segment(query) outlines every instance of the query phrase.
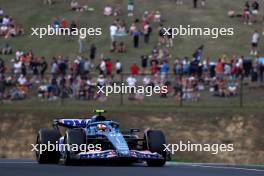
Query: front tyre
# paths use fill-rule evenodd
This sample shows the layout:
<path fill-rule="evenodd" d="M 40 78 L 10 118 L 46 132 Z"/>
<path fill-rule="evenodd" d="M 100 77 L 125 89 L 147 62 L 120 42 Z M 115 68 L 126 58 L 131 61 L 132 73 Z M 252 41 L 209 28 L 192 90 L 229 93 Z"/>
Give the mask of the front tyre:
<path fill-rule="evenodd" d="M 63 161 L 64 165 L 72 165 L 76 164 L 76 160 L 75 160 L 71 157 L 72 153 L 71 148 L 72 145 L 76 145 L 80 146 L 81 144 L 85 144 L 85 136 L 82 130 L 80 129 L 70 129 L 66 131 L 64 139 L 64 144 L 66 145 L 63 157 Z"/>
<path fill-rule="evenodd" d="M 56 145 L 56 142 L 58 142 L 61 136 L 59 131 L 56 129 L 43 129 L 39 130 L 36 141 L 36 143 L 38 147 L 38 151 L 36 151 L 36 158 L 38 163 L 41 164 L 58 163 L 60 158 L 60 152 L 58 151 L 49 151 L 46 149 L 45 151 L 41 151 L 40 153 L 40 146 L 42 145 L 46 145 L 46 147 L 48 147 L 48 143 L 55 145 Z"/>
<path fill-rule="evenodd" d="M 166 139 L 164 133 L 160 130 L 147 130 L 144 137 L 146 141 L 145 141 L 147 146 L 146 146 L 148 150 L 152 152 L 156 152 L 162 155 L 163 157 L 163 159 L 152 159 L 146 160 L 148 166 L 156 167 L 160 167 L 165 165 L 166 161 L 166 152 L 162 151 L 164 150 L 164 144 L 166 144 Z"/>

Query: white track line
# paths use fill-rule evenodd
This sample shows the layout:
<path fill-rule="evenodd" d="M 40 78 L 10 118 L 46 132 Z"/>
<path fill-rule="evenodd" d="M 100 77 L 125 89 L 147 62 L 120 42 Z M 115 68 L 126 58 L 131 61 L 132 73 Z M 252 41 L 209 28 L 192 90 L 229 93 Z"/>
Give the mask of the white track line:
<path fill-rule="evenodd" d="M 197 165 L 191 164 L 188 166 L 199 167 L 209 168 L 222 169 L 231 169 L 238 170 L 253 171 L 260 172 L 264 172 L 264 170 L 257 169 L 243 168 L 239 167 L 225 166 L 213 166 L 201 165 Z"/>

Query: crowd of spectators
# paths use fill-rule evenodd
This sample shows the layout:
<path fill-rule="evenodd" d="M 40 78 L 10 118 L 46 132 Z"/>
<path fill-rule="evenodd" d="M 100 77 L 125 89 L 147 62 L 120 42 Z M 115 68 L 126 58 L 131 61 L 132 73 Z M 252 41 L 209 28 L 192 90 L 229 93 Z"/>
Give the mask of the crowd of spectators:
<path fill-rule="evenodd" d="M 264 58 L 257 57 L 257 46 L 259 39 L 259 35 L 256 30 L 252 37 L 252 55 L 256 56 L 257 60 L 250 60 L 243 57 L 245 56 L 233 56 L 230 58 L 223 56 L 217 59 L 203 56 L 204 45 L 199 46 L 194 52 L 191 57 L 179 57 L 173 58 L 168 47 L 174 47 L 172 37 L 164 34 L 162 22 L 164 22 L 163 15 L 157 10 L 145 11 L 140 19 L 135 19 L 129 26 L 127 21 L 117 17 L 123 13 L 120 5 L 108 5 L 103 8 L 103 15 L 108 16 L 116 16 L 109 28 L 111 44 L 111 52 L 125 53 L 130 45 L 121 38 L 126 35 L 133 37 L 133 46 L 135 49 L 140 47 L 140 39 L 142 35 L 144 44 L 149 45 L 151 37 L 157 38 L 157 44 L 149 52 L 143 53 L 141 57 L 136 60 L 132 61 L 130 65 L 123 65 L 122 61 L 97 54 L 97 48 L 95 44 L 90 44 L 90 50 L 89 57 L 82 56 L 82 48 L 78 57 L 74 58 L 69 58 L 66 56 L 56 56 L 52 58 L 38 57 L 31 51 L 14 50 L 11 46 L 7 44 L 1 48 L 0 54 L 15 54 L 15 58 L 10 63 L 0 58 L 0 99 L 9 100 L 20 100 L 30 97 L 37 97 L 42 99 L 55 100 L 59 98 L 72 98 L 84 100 L 98 100 L 105 101 L 107 97 L 97 92 L 97 86 L 101 87 L 109 84 L 125 82 L 129 86 L 138 85 L 167 85 L 169 93 L 158 95 L 163 98 L 170 97 L 174 97 L 178 100 L 195 101 L 199 101 L 202 91 L 209 91 L 213 96 L 224 97 L 232 97 L 237 95 L 239 89 L 240 81 L 246 77 L 251 77 L 251 82 L 264 81 Z M 18 28 L 12 17 L 5 15 L 2 9 L 0 9 L 0 35 L 7 37 L 23 33 L 22 28 Z M 66 19 L 55 18 L 52 23 L 52 27 L 58 27 L 63 28 L 67 27 L 74 28 L 77 26 L 74 21 L 69 25 Z M 75 0 L 71 0 L 71 9 L 74 11 L 82 11 L 87 9 L 87 6 L 82 6 Z M 134 0 L 128 1 L 128 16 L 134 16 Z M 258 10 L 259 5 L 247 2 L 245 6 L 249 9 Z M 129 96 L 129 99 L 144 99 L 144 95 L 135 95 Z M 195 9 L 197 6 L 197 2 L 201 2 L 201 6 L 205 6 L 205 1 L 193 1 Z M 177 0 L 176 4 L 181 5 L 184 1 Z M 248 19 L 253 23 L 255 18 L 250 16 Z M 123 73 L 124 67 L 125 66 L 129 73 Z M 159 26 L 157 31 L 153 31 L 154 26 Z M 8 32 L 3 32 L 5 28 L 9 28 Z M 252 11 L 252 15 L 259 13 Z M 248 15 L 246 10 L 244 15 Z M 157 36 L 152 36 L 154 32 Z M 138 64 L 140 60 L 141 65 Z"/>

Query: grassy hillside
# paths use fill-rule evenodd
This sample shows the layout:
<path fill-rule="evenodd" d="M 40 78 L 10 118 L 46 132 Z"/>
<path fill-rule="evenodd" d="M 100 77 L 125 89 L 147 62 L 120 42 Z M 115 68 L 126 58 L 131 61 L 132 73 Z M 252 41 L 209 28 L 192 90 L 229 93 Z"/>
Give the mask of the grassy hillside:
<path fill-rule="evenodd" d="M 114 59 L 119 59 L 128 64 L 134 62 L 139 62 L 140 55 L 150 52 L 152 47 L 157 44 L 156 28 L 159 24 L 153 24 L 153 34 L 149 45 L 143 44 L 143 38 L 140 39 L 141 43 L 139 49 L 132 49 L 132 37 L 124 38 L 128 46 L 128 50 L 127 54 L 115 54 L 109 52 L 110 43 L 109 30 L 109 26 L 116 17 L 103 17 L 103 9 L 106 4 L 120 3 L 125 13 L 127 1 L 123 0 L 96 1 L 94 0 L 80 0 L 80 2 L 94 8 L 95 12 L 74 12 L 70 10 L 69 2 L 62 0 L 56 0 L 57 3 L 51 6 L 43 5 L 41 0 L 15 0 L 11 1 L 7 0 L 0 0 L 0 7 L 4 9 L 5 13 L 11 15 L 16 21 L 24 26 L 27 35 L 21 37 L 5 39 L 1 38 L 0 43 L 0 47 L 6 43 L 10 43 L 14 49 L 21 49 L 25 51 L 32 50 L 36 56 L 45 56 L 49 58 L 60 55 L 68 56 L 72 59 L 78 55 L 78 45 L 77 38 L 73 41 L 69 41 L 68 37 L 57 37 L 53 38 L 49 37 L 40 39 L 36 36 L 30 36 L 31 32 L 30 27 L 44 27 L 50 24 L 55 17 L 65 18 L 70 22 L 76 19 L 78 26 L 93 27 L 101 27 L 103 30 L 103 35 L 99 37 L 89 37 L 86 41 L 86 51 L 83 55 L 88 55 L 88 51 L 90 43 L 95 43 L 98 48 L 98 53 L 102 53 Z M 181 57 L 186 56 L 190 56 L 197 47 L 202 44 L 205 44 L 204 57 L 210 56 L 214 59 L 225 54 L 229 56 L 233 54 L 243 55 L 247 56 L 249 52 L 251 36 L 255 29 L 262 30 L 262 23 L 250 26 L 243 24 L 242 19 L 237 18 L 231 19 L 227 17 L 227 10 L 232 9 L 241 12 L 245 1 L 237 0 L 221 0 L 223 1 L 213 0 L 208 1 L 205 8 L 192 9 L 192 0 L 186 0 L 184 6 L 178 6 L 171 0 L 156 1 L 150 0 L 145 0 L 141 1 L 135 0 L 136 15 L 133 17 L 127 17 L 126 13 L 117 18 L 124 19 L 129 27 L 135 18 L 141 18 L 144 11 L 158 10 L 161 11 L 162 17 L 165 21 L 164 24 L 170 26 L 175 26 L 180 24 L 185 25 L 191 25 L 201 27 L 233 27 L 235 32 L 234 36 L 224 37 L 220 37 L 217 39 L 212 39 L 209 37 L 194 37 L 190 36 L 178 37 L 174 40 L 175 46 L 170 48 L 173 58 L 177 56 Z M 10 60 L 10 56 L 2 56 L 6 60 Z M 264 45 L 262 41 L 259 47 L 263 48 Z M 264 5 L 261 1 L 261 6 Z"/>

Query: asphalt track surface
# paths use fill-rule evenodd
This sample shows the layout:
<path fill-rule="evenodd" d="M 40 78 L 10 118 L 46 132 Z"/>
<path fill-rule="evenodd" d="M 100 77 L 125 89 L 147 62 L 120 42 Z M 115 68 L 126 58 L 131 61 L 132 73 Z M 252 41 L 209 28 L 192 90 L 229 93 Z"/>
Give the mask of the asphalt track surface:
<path fill-rule="evenodd" d="M 129 166 L 125 166 L 93 165 L 69 166 L 57 165 L 48 165 L 50 164 L 41 165 L 32 160 L 22 160 L 0 159 L 0 176 L 75 176 L 79 175 L 96 176 L 264 176 L 264 168 L 260 166 L 233 166 L 209 164 L 196 164 L 174 163 L 169 162 L 163 167 L 148 167 L 144 164 L 137 164 Z"/>

